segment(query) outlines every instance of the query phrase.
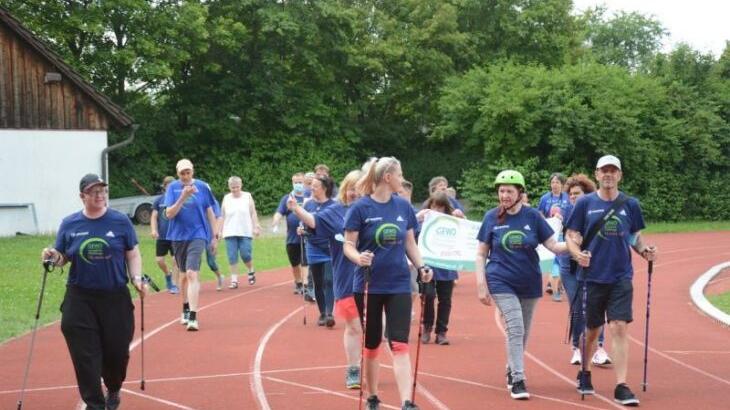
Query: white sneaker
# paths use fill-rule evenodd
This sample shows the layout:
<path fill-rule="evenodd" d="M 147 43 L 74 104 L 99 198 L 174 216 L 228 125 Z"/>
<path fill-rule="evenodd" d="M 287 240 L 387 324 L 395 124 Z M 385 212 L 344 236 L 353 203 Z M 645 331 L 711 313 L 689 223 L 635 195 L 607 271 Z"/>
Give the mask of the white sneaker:
<path fill-rule="evenodd" d="M 187 327 L 187 331 L 195 331 L 199 330 L 198 323 L 198 321 L 196 320 L 188 320 Z"/>
<path fill-rule="evenodd" d="M 188 323 L 188 312 L 183 312 L 181 315 L 180 325 L 187 325 Z"/>
<path fill-rule="evenodd" d="M 595 365 L 607 365 L 612 363 L 612 362 L 606 351 L 605 351 L 603 347 L 598 347 L 597 351 L 595 353 L 592 358 L 592 363 Z"/>
<path fill-rule="evenodd" d="M 572 350 L 572 357 L 570 361 L 571 365 L 580 365 L 582 360 L 581 359 L 581 352 L 579 348 L 573 347 Z"/>
<path fill-rule="evenodd" d="M 221 275 L 217 277 L 217 284 L 216 289 L 217 291 L 221 291 L 223 288 L 224 281 L 224 277 L 225 276 Z"/>

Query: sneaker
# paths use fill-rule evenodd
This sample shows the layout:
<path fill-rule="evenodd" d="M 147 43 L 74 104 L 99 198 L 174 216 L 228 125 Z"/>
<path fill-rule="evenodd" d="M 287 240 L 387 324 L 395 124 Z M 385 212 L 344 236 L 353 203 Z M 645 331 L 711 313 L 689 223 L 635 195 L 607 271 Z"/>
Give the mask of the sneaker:
<path fill-rule="evenodd" d="M 347 369 L 346 376 L 346 389 L 361 389 L 360 372 L 360 367 L 352 366 Z"/>
<path fill-rule="evenodd" d="M 427 344 L 430 342 L 431 338 L 431 330 L 429 329 L 425 329 L 424 327 L 421 337 L 421 343 L 426 344 Z"/>
<path fill-rule="evenodd" d="M 229 285 L 229 289 L 237 289 L 238 287 L 238 282 L 236 281 L 231 281 L 231 283 Z"/>
<path fill-rule="evenodd" d="M 572 356 L 570 362 L 571 365 L 580 365 L 582 362 L 582 358 L 580 349 L 576 347 L 572 347 Z"/>
<path fill-rule="evenodd" d="M 305 293 L 304 298 L 305 301 L 307 302 L 314 303 L 316 301 L 309 293 Z"/>
<path fill-rule="evenodd" d="M 436 334 L 435 343 L 438 345 L 449 345 L 450 343 L 448 339 L 447 338 L 445 333 L 438 333 Z"/>
<path fill-rule="evenodd" d="M 582 370 L 578 372 L 577 379 L 577 389 L 578 393 L 585 395 L 591 395 L 595 393 L 592 383 L 591 378 L 591 372 L 587 371 L 583 372 Z"/>
<path fill-rule="evenodd" d="M 327 328 L 332 328 L 334 327 L 336 323 L 334 317 L 331 315 L 327 315 L 326 317 L 325 324 Z"/>
<path fill-rule="evenodd" d="M 322 314 L 319 317 L 317 324 L 319 326 L 325 326 L 326 322 L 326 315 Z"/>
<path fill-rule="evenodd" d="M 187 331 L 198 331 L 199 329 L 198 320 L 196 319 L 194 320 L 188 320 L 187 327 Z"/>
<path fill-rule="evenodd" d="M 511 390 L 513 386 L 513 381 L 511 373 L 511 370 L 508 366 L 506 372 L 507 385 L 507 389 L 511 391 Z"/>
<path fill-rule="evenodd" d="M 217 276 L 217 284 L 216 289 L 217 291 L 221 291 L 223 289 L 224 279 L 223 275 L 219 275 L 221 276 Z"/>
<path fill-rule="evenodd" d="M 592 363 L 595 365 L 599 366 L 608 365 L 612 363 L 612 361 L 603 347 L 599 347 L 595 353 L 592 358 Z"/>
<path fill-rule="evenodd" d="M 545 292 L 550 295 L 554 294 L 553 293 L 553 291 L 552 286 L 550 282 L 548 282 L 546 288 Z"/>
<path fill-rule="evenodd" d="M 520 400 L 525 400 L 529 399 L 530 395 L 526 387 L 524 379 L 514 382 L 514 383 L 510 391 L 510 395 L 513 399 Z"/>
<path fill-rule="evenodd" d="M 379 398 L 375 395 L 372 395 L 367 398 L 366 407 L 367 410 L 379 410 L 380 408 L 379 406 L 380 402 Z"/>
<path fill-rule="evenodd" d="M 248 275 L 248 281 L 249 285 L 253 285 L 256 283 L 255 272 L 249 272 Z"/>
<path fill-rule="evenodd" d="M 561 302 L 562 300 L 562 296 L 560 290 L 558 289 L 552 293 L 552 300 L 555 302 Z"/>
<path fill-rule="evenodd" d="M 117 410 L 120 405 L 121 400 L 120 397 L 120 393 L 119 391 L 111 392 L 113 391 L 108 391 L 106 398 L 106 410 Z"/>
<path fill-rule="evenodd" d="M 414 403 L 409 400 L 406 400 L 403 404 L 401 410 L 419 410 L 420 408 Z"/>
<path fill-rule="evenodd" d="M 301 283 L 296 283 L 294 289 L 293 294 L 298 295 L 302 295 L 303 293 L 303 284 Z"/>
<path fill-rule="evenodd" d="M 181 317 L 180 324 L 182 325 L 186 325 L 188 324 L 189 316 L 189 311 L 183 311 Z"/>
<path fill-rule="evenodd" d="M 176 285 L 172 284 L 172 285 L 168 287 L 168 292 L 171 294 L 177 294 L 179 293 L 179 289 Z"/>
<path fill-rule="evenodd" d="M 634 407 L 639 405 L 639 401 L 633 393 L 625 383 L 621 383 L 616 386 L 614 393 L 614 400 L 622 405 Z"/>

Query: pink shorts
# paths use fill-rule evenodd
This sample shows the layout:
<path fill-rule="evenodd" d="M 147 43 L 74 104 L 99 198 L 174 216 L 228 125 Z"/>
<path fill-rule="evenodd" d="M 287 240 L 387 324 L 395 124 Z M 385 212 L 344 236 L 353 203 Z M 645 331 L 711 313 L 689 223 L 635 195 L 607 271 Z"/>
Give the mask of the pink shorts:
<path fill-rule="evenodd" d="M 359 318 L 359 313 L 355 301 L 354 296 L 348 296 L 335 302 L 335 316 L 339 319 L 347 321 L 353 320 Z"/>

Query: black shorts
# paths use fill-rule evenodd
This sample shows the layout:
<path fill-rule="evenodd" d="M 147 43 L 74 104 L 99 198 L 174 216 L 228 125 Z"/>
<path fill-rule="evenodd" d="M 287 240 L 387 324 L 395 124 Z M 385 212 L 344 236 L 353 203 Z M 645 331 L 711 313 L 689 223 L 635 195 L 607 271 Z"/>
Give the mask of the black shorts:
<path fill-rule="evenodd" d="M 299 265 L 304 266 L 308 265 L 306 257 L 306 251 L 302 254 L 302 245 L 298 244 L 286 244 L 286 250 L 290 265 L 294 267 Z"/>
<path fill-rule="evenodd" d="M 156 240 L 156 257 L 163 257 L 169 254 L 174 257 L 174 253 L 172 245 L 172 241 L 168 240 Z"/>
<path fill-rule="evenodd" d="M 389 343 L 393 341 L 408 344 L 411 318 L 412 298 L 411 293 L 399 294 L 375 294 L 369 293 L 367 310 L 368 314 L 366 326 L 366 337 L 365 346 L 369 349 L 375 349 L 379 346 L 383 336 L 383 312 L 384 310 L 387 323 L 387 330 L 386 337 Z M 354 293 L 355 301 L 362 321 L 364 305 L 363 307 L 364 293 Z"/>
<path fill-rule="evenodd" d="M 614 321 L 624 321 L 628 323 L 633 322 L 632 311 L 633 287 L 631 280 L 627 279 L 611 284 L 604 284 L 588 282 L 587 291 L 587 302 L 586 307 L 587 327 L 593 329 L 603 326 L 606 320 L 609 322 Z"/>

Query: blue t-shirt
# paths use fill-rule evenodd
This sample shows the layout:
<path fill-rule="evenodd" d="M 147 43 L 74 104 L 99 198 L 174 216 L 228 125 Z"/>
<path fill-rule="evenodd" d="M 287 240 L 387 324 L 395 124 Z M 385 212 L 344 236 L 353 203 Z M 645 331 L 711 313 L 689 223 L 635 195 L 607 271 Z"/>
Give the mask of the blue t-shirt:
<path fill-rule="evenodd" d="M 281 199 L 277 208 L 276 212 L 286 217 L 287 234 L 286 239 L 286 244 L 293 244 L 300 245 L 300 237 L 297 233 L 297 227 L 299 226 L 300 220 L 294 213 L 287 208 L 287 202 L 290 194 L 286 194 Z M 303 204 L 305 197 L 303 196 L 295 196 L 295 200 L 299 205 Z"/>
<path fill-rule="evenodd" d="M 55 244 L 55 248 L 65 256 L 71 263 L 67 284 L 87 289 L 106 290 L 115 290 L 125 287 L 128 281 L 126 257 L 126 252 L 132 250 L 138 243 L 137 237 L 129 218 L 125 215 L 115 210 L 108 208 L 104 215 L 96 219 L 88 219 L 81 210 L 63 219 L 58 231 Z"/>
<path fill-rule="evenodd" d="M 353 285 L 354 273 L 357 266 L 348 259 L 343 253 L 344 235 L 344 220 L 348 207 L 344 206 L 341 202 L 337 201 L 335 203 L 314 215 L 315 219 L 315 230 L 318 235 L 329 237 L 329 248 L 331 253 L 333 265 L 333 286 L 335 299 L 338 300 L 353 295 Z"/>
<path fill-rule="evenodd" d="M 211 232 L 207 217 L 207 209 L 212 206 L 215 210 L 215 199 L 211 190 L 207 183 L 197 179 L 193 179 L 193 185 L 197 188 L 197 192 L 190 196 L 183 205 L 177 215 L 169 220 L 169 225 L 167 233 L 167 239 L 174 241 L 190 241 L 196 239 L 200 239 L 207 242 L 211 236 Z M 178 180 L 171 182 L 166 191 L 164 202 L 165 207 L 172 207 L 181 195 L 183 188 L 183 184 Z"/>
<path fill-rule="evenodd" d="M 522 298 L 536 298 L 542 296 L 542 278 L 539 263 L 539 257 L 536 249 L 538 245 L 548 240 L 555 233 L 540 213 L 533 208 L 522 206 L 519 212 L 514 215 L 507 214 L 504 223 L 498 224 L 497 215 L 500 208 L 494 208 L 486 213 L 477 236 L 478 240 L 488 245 L 490 250 L 489 257 L 485 272 L 490 294 L 513 294 Z"/>
<path fill-rule="evenodd" d="M 557 255 L 556 259 L 560 268 L 560 274 L 570 274 L 570 267 L 571 255 L 569 252 L 565 252 L 565 253 Z M 565 224 L 569 219 L 574 207 L 572 204 L 568 203 L 568 204 L 563 210 L 563 223 Z M 557 238 L 559 242 L 565 240 L 563 233 L 562 231 Z"/>
<path fill-rule="evenodd" d="M 456 280 L 458 277 L 458 272 L 454 270 L 449 270 L 440 268 L 432 267 L 434 274 L 434 280 L 439 281 L 445 281 Z"/>
<path fill-rule="evenodd" d="M 537 209 L 547 218 L 551 216 L 550 212 L 553 207 L 559 207 L 563 213 L 570 203 L 569 200 L 569 195 L 565 192 L 561 192 L 559 196 L 555 196 L 549 191 L 543 195 L 540 199 L 539 204 Z"/>
<path fill-rule="evenodd" d="M 159 235 L 158 240 L 167 240 L 167 233 L 169 221 L 165 213 L 166 208 L 164 204 L 164 194 L 158 196 L 153 203 L 153 209 L 157 211 L 157 221 L 158 233 Z"/>
<path fill-rule="evenodd" d="M 639 202 L 631 196 L 626 203 L 607 221 L 588 246 L 591 256 L 590 268 L 586 280 L 592 282 L 608 284 L 617 282 L 624 279 L 631 279 L 633 275 L 633 270 L 631 262 L 631 236 L 645 228 L 645 225 Z M 584 238 L 594 225 L 599 222 L 612 206 L 613 201 L 605 201 L 595 192 L 581 197 L 576 203 L 573 211 L 566 224 L 567 228 L 580 232 Z M 585 271 L 579 267 L 577 274 L 582 280 Z"/>
<path fill-rule="evenodd" d="M 310 230 L 311 234 L 307 237 L 305 246 L 306 250 L 307 262 L 311 264 L 331 261 L 329 245 L 329 238 L 325 235 Z M 306 201 L 302 207 L 314 216 L 319 212 L 325 209 L 336 202 L 329 198 L 324 202 L 320 203 L 313 199 Z"/>
<path fill-rule="evenodd" d="M 397 196 L 392 196 L 388 202 L 380 203 L 374 200 L 370 196 L 366 196 L 352 204 L 345 217 L 344 230 L 359 232 L 357 247 L 358 251 L 363 252 L 367 250 L 375 253 L 371 269 L 371 280 L 369 286 L 369 292 L 375 294 L 399 294 L 411 292 L 409 272 L 405 249 L 405 239 L 408 230 L 413 230 L 417 225 L 416 216 L 410 203 Z M 362 293 L 364 289 L 364 268 L 358 268 L 356 272 L 353 287 L 355 293 Z"/>

